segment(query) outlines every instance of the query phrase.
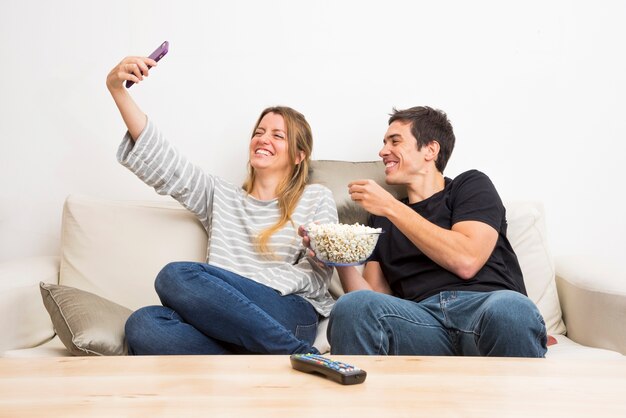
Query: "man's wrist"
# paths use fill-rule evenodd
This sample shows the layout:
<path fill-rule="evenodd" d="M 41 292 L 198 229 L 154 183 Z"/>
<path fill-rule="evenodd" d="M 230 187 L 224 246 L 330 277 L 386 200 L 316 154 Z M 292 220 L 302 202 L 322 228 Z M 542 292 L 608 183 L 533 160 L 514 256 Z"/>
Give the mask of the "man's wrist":
<path fill-rule="evenodd" d="M 389 205 L 386 205 L 384 211 L 383 216 L 394 222 L 394 220 L 399 218 L 407 206 L 399 200 L 394 198 Z"/>

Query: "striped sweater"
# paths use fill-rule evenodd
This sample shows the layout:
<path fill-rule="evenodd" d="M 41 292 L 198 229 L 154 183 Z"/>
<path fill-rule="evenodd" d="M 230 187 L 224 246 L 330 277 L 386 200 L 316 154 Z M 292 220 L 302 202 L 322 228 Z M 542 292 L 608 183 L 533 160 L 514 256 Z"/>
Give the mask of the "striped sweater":
<path fill-rule="evenodd" d="M 168 143 L 152 121 L 148 120 L 146 127 L 135 142 L 127 132 L 120 145 L 117 154 L 117 160 L 160 194 L 171 196 L 196 215 L 208 233 L 207 263 L 223 268 L 273 288 L 283 295 L 297 294 L 309 301 L 320 315 L 328 317 L 334 301 L 327 290 L 333 269 L 320 266 L 305 256 L 305 250 L 297 233 L 297 226 L 311 222 L 337 223 L 337 212 L 331 191 L 322 185 L 307 185 L 301 198 L 292 216 L 293 223 L 288 223 L 271 237 L 268 245 L 275 255 L 267 256 L 259 253 L 255 248 L 256 237 L 262 230 L 276 223 L 280 215 L 277 199 L 266 201 L 258 200 L 248 195 L 242 188 L 220 178 L 206 173 L 192 164 Z"/>

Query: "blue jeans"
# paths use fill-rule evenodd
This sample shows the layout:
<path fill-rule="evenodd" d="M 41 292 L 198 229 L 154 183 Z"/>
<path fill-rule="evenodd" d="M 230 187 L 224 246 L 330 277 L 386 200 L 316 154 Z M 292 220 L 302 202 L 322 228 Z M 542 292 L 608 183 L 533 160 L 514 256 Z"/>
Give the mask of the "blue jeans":
<path fill-rule="evenodd" d="M 155 288 L 163 306 L 151 306 L 142 308 L 133 313 L 126 322 L 125 331 L 130 354 L 139 355 L 264 353 L 271 354 L 314 353 L 318 352 L 312 345 L 316 335 L 318 314 L 309 302 L 297 295 L 281 296 L 276 290 L 226 270 L 203 263 L 187 262 L 175 262 L 165 266 L 158 275 L 155 282 Z"/>
<path fill-rule="evenodd" d="M 538 309 L 530 299 L 520 293 L 506 290 L 489 292 L 446 291 L 419 302 L 415 302 L 371 291 L 363 290 L 349 293 L 339 298 L 331 313 L 328 330 L 328 336 L 333 354 L 368 355 L 453 355 L 519 357 L 545 357 L 547 338 L 544 321 Z"/>

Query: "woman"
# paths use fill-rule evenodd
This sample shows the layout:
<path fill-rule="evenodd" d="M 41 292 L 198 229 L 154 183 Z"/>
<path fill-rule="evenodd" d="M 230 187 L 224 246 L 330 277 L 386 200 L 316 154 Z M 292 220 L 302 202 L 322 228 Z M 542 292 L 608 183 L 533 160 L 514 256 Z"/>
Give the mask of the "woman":
<path fill-rule="evenodd" d="M 327 288 L 333 270 L 319 265 L 308 258 L 297 234 L 297 226 L 311 222 L 337 222 L 337 212 L 330 190 L 320 185 L 306 185 L 312 145 L 312 135 L 309 125 L 300 113 L 287 107 L 273 107 L 264 110 L 256 123 L 249 147 L 249 175 L 243 186 L 238 187 L 218 177 L 204 173 L 191 164 L 167 143 L 153 122 L 140 109 L 123 86 L 127 79 L 139 84 L 148 74 L 149 66 L 157 66 L 156 62 L 146 57 L 126 57 L 107 76 L 107 86 L 128 129 L 117 154 L 119 161 L 160 194 L 168 194 L 197 216 L 208 233 L 207 263 L 176 262 L 166 265 L 156 278 L 155 287 L 163 306 L 144 307 L 133 313 L 126 323 L 126 338 L 131 354 L 199 354 L 264 353 L 279 354 L 317 352 L 313 345 L 319 316 L 329 316 L 333 301 Z"/>

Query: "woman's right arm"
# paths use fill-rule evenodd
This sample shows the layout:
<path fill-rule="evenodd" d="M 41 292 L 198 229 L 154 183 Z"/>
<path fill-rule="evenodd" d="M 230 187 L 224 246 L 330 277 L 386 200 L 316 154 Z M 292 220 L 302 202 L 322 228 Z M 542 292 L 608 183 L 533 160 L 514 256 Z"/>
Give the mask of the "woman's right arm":
<path fill-rule="evenodd" d="M 110 71 L 107 77 L 106 82 L 107 87 L 115 102 L 125 123 L 133 141 L 137 139 L 146 126 L 147 117 L 134 101 L 125 87 L 123 83 L 129 80 L 138 83 L 149 75 L 149 66 L 153 67 L 157 65 L 156 61 L 145 57 L 126 57 Z"/>
<path fill-rule="evenodd" d="M 192 164 L 166 141 L 162 134 L 137 105 L 123 84 L 128 80 L 138 83 L 148 76 L 148 66 L 157 66 L 156 62 L 150 58 L 140 57 L 126 57 L 110 71 L 107 77 L 106 84 L 119 110 L 128 130 L 118 150 L 118 161 L 137 175 L 144 183 L 154 188 L 157 193 L 171 196 L 196 215 L 207 230 L 210 222 L 208 208 L 211 195 L 208 191 L 214 189 L 214 179 Z"/>

